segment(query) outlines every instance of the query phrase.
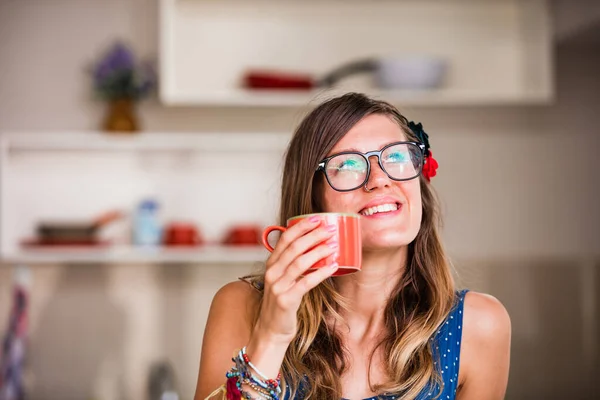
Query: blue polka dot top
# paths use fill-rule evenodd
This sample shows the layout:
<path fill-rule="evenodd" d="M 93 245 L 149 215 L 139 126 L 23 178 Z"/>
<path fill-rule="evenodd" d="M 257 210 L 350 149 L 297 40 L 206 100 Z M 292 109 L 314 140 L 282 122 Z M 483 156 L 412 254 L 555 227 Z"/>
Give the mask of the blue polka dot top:
<path fill-rule="evenodd" d="M 457 391 L 460 359 L 461 339 L 464 303 L 465 296 L 468 290 L 462 290 L 457 293 L 457 301 L 445 320 L 440 326 L 432 340 L 432 347 L 435 367 L 439 370 L 443 381 L 443 389 L 438 399 L 443 400 L 455 400 Z M 424 400 L 433 399 L 440 390 L 439 385 L 424 391 L 417 398 L 417 400 Z M 393 400 L 397 397 L 393 395 L 381 395 L 377 397 L 373 397 L 363 400 Z M 293 400 L 303 400 L 300 389 Z M 285 396 L 285 400 L 289 400 L 289 394 Z"/>

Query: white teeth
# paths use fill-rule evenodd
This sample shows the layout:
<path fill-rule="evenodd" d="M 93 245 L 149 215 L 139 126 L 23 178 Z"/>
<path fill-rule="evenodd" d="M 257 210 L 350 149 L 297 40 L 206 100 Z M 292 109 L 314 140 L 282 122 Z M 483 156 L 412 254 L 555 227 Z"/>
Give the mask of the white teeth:
<path fill-rule="evenodd" d="M 369 216 L 374 214 L 377 213 L 395 211 L 398 209 L 397 204 L 393 203 L 389 203 L 391 204 L 384 204 L 372 207 L 369 208 L 362 211 L 361 214 L 365 216 Z"/>

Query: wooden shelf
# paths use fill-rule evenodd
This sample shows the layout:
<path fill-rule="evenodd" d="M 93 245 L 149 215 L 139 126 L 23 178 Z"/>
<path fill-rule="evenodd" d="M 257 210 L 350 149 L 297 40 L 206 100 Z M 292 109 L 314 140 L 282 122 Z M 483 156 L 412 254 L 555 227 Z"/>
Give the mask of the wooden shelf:
<path fill-rule="evenodd" d="M 71 248 L 23 249 L 12 253 L 2 254 L 0 261 L 4 264 L 90 264 L 121 263 L 126 264 L 165 263 L 212 264 L 251 264 L 265 261 L 268 256 L 268 251 L 261 246 L 204 246 L 196 248 L 138 248 L 130 246 L 105 247 L 98 249 L 81 248 L 77 249 Z"/>

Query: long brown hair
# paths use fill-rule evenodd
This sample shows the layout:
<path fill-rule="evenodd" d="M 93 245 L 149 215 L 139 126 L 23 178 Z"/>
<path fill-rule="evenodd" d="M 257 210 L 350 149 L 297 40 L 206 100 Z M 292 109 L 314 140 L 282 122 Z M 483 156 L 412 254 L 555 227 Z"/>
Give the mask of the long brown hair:
<path fill-rule="evenodd" d="M 455 286 L 448 261 L 439 236 L 440 215 L 438 201 L 428 182 L 421 176 L 422 216 L 420 229 L 414 241 L 409 244 L 406 269 L 388 301 L 384 313 L 385 335 L 376 348 L 380 348 L 387 354 L 384 358 L 387 381 L 375 385 L 369 380 L 370 387 L 375 392 L 399 394 L 401 399 L 413 399 L 425 388 L 440 387 L 442 383 L 439 372 L 435 368 L 431 340 L 453 306 L 455 299 Z M 419 141 L 409 128 L 407 119 L 394 107 L 388 103 L 372 99 L 362 94 L 349 93 L 323 103 L 310 112 L 299 125 L 288 147 L 283 172 L 279 223 L 285 226 L 287 219 L 293 216 L 324 211 L 321 205 L 323 178 L 314 172 L 317 164 L 352 127 L 366 116 L 373 114 L 386 115 L 398 123 L 409 140 Z M 305 399 L 338 399 L 342 397 L 341 376 L 347 369 L 348 364 L 343 342 L 330 322 L 342 323 L 338 310 L 345 309 L 345 300 L 336 290 L 333 280 L 329 278 L 304 296 L 298 312 L 298 332 L 287 350 L 282 367 L 285 387 L 294 394 L 301 387 Z"/>

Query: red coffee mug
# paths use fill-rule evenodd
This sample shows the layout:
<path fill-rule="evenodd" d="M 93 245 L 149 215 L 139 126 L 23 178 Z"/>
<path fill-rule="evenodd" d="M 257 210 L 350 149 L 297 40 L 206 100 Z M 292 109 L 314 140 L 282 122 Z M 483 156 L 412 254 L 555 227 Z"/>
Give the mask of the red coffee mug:
<path fill-rule="evenodd" d="M 307 270 L 305 274 L 312 272 L 317 269 L 331 264 L 335 262 L 340 266 L 332 276 L 337 276 L 344 275 L 360 271 L 362 266 L 362 239 L 360 225 L 360 220 L 361 216 L 358 214 L 334 213 L 316 213 L 293 217 L 287 220 L 287 227 L 277 226 L 270 226 L 265 229 L 262 236 L 262 240 L 265 247 L 272 253 L 274 249 L 268 242 L 268 235 L 275 230 L 284 232 L 289 228 L 305 219 L 309 218 L 313 216 L 318 216 L 321 221 L 321 225 L 334 226 L 337 228 L 335 234 L 329 239 L 322 244 L 337 241 L 339 245 L 338 251 L 330 256 L 319 261 Z"/>

